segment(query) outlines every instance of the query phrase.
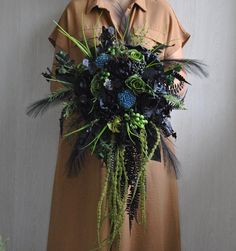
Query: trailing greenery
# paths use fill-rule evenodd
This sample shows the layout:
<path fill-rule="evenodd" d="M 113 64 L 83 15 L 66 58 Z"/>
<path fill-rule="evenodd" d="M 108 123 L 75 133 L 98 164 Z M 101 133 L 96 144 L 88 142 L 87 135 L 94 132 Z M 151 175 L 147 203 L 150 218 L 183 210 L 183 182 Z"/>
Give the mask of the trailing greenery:
<path fill-rule="evenodd" d="M 0 251 L 6 251 L 7 241 L 10 239 L 3 239 L 3 238 L 0 234 Z"/>
<path fill-rule="evenodd" d="M 122 193 L 120 185 L 122 177 L 126 177 L 125 178 L 124 190 L 126 195 L 128 191 L 128 179 L 125 168 L 124 159 L 124 152 L 125 150 L 123 146 L 117 146 L 115 142 L 113 137 L 110 147 L 106 165 L 107 165 L 106 172 L 106 176 L 103 189 L 98 203 L 97 212 L 97 230 L 98 248 L 93 249 L 90 251 L 99 249 L 107 245 L 112 245 L 115 239 L 119 240 L 121 232 L 121 228 L 124 221 L 125 208 L 126 204 L 126 196 L 122 196 Z M 107 218 L 109 219 L 110 232 L 106 239 L 101 241 L 100 232 L 102 228 L 102 225 Z M 107 203 L 105 209 L 103 217 L 102 215 L 102 210 L 105 202 Z"/>
<path fill-rule="evenodd" d="M 109 149 L 109 153 L 107 157 L 107 164 L 105 180 L 97 209 L 97 231 L 98 247 L 92 250 L 97 250 L 105 246 L 109 245 L 111 246 L 114 241 L 117 240 L 116 244 L 119 245 L 121 236 L 121 229 L 124 222 L 124 217 L 126 206 L 126 202 L 128 194 L 128 178 L 127 171 L 125 168 L 125 148 L 122 146 L 116 146 L 114 136 Z M 140 191 L 140 197 L 141 223 L 146 224 L 146 209 L 145 205 L 146 201 L 146 171 L 147 163 L 152 157 L 156 148 L 160 143 L 160 131 L 154 123 L 150 122 L 152 127 L 156 131 L 156 135 L 153 135 L 156 139 L 154 144 L 151 149 L 150 153 L 148 154 L 147 134 L 145 128 L 141 129 L 139 135 L 141 150 L 141 158 L 140 166 L 137 179 L 132 197 L 131 204 L 136 195 L 137 191 Z M 105 220 L 109 220 L 110 231 L 108 237 L 101 241 L 100 233 Z M 125 177 L 124 193 L 122 196 L 121 185 L 122 177 Z M 102 209 L 105 212 L 102 214 Z"/>

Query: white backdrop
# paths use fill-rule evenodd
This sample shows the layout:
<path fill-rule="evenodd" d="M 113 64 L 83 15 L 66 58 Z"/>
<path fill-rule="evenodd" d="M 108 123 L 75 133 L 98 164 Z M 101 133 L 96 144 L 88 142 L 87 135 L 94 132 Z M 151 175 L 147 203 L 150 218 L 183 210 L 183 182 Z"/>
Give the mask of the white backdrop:
<path fill-rule="evenodd" d="M 178 139 L 176 143 L 179 157 L 182 163 L 182 176 L 179 181 L 180 195 L 181 223 L 182 243 L 183 251 L 236 251 L 236 243 L 234 239 L 236 235 L 236 118 L 236 73 L 235 69 L 236 43 L 235 14 L 236 4 L 234 0 L 216 0 L 212 1 L 198 0 L 171 0 L 171 4 L 185 28 L 192 36 L 185 48 L 186 57 L 202 59 L 209 65 L 210 77 L 206 80 L 189 77 L 191 84 L 186 101 L 188 111 L 176 112 L 173 119 L 175 128 L 178 133 Z M 28 118 L 25 114 L 25 108 L 29 103 L 48 93 L 49 87 L 40 75 L 47 65 L 51 66 L 53 54 L 53 48 L 46 39 L 54 26 L 52 19 L 58 19 L 67 3 L 67 0 L 0 0 L 0 145 L 0 235 L 10 238 L 7 251 L 45 251 L 46 247 L 53 179 L 54 175 L 59 131 L 58 121 L 60 109 L 52 110 L 43 117 L 35 120 Z"/>

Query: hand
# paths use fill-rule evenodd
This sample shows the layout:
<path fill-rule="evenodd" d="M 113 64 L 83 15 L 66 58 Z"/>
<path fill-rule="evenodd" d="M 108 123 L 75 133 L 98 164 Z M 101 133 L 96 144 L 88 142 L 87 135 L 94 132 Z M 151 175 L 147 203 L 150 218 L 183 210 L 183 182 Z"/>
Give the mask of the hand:
<path fill-rule="evenodd" d="M 182 59 L 183 57 L 183 50 L 184 49 L 180 48 L 179 49 L 168 57 L 168 59 Z M 188 88 L 188 84 L 184 83 L 184 85 L 182 89 L 177 93 L 180 97 L 184 97 L 184 95 L 185 95 Z M 179 80 L 175 79 L 174 84 L 177 88 L 179 86 L 180 82 Z M 181 74 L 185 79 L 186 75 L 186 72 L 183 70 L 182 70 L 178 73 Z"/>

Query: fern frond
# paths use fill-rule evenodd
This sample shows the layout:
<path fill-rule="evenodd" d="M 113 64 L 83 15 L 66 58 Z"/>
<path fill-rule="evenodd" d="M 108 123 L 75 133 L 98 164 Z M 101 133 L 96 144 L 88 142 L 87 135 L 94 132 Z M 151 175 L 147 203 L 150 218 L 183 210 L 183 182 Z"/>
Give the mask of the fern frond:
<path fill-rule="evenodd" d="M 151 52 L 154 53 L 159 54 L 166 48 L 171 47 L 174 45 L 161 44 L 161 43 L 156 45 L 152 48 Z"/>
<path fill-rule="evenodd" d="M 172 106 L 173 109 L 179 109 L 183 110 L 185 109 L 184 104 L 184 103 L 181 99 L 176 96 L 169 94 L 165 94 L 167 95 L 163 95 L 163 96 L 168 103 L 168 104 Z"/>

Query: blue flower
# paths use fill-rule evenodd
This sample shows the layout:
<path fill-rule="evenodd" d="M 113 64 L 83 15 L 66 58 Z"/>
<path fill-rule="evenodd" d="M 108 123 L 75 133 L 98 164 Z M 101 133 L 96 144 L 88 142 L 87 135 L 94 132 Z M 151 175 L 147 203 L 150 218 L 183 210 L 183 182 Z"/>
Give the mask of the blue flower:
<path fill-rule="evenodd" d="M 103 68 L 106 62 L 107 63 L 109 61 L 110 57 L 109 55 L 105 53 L 101 53 L 96 59 L 95 62 L 97 67 L 99 68 Z"/>
<path fill-rule="evenodd" d="M 118 94 L 118 99 L 120 106 L 121 106 L 126 109 L 128 109 L 132 107 L 132 105 L 133 107 L 136 101 L 136 97 L 131 91 L 126 89 L 127 90 L 124 90 L 119 93 Z"/>

